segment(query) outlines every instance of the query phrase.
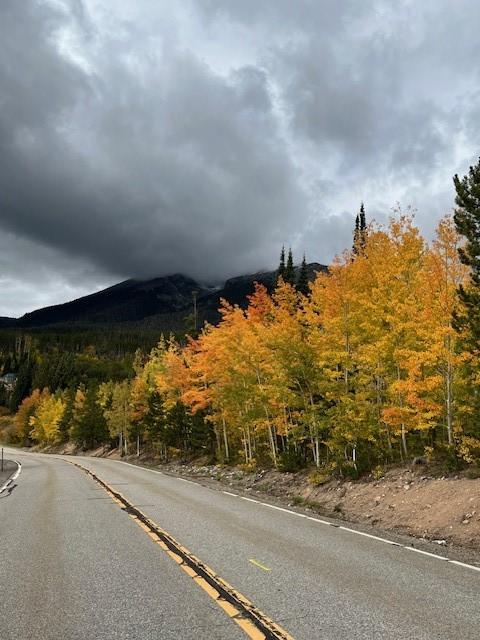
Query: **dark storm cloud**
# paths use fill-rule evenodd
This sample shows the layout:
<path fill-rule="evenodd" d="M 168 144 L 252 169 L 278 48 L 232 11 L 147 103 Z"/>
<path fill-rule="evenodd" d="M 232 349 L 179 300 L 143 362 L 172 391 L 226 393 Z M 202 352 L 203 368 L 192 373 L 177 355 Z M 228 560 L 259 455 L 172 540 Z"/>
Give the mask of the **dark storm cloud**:
<path fill-rule="evenodd" d="M 47 5 L 32 5 L 27 13 L 22 4 L 11 0 L 4 25 L 9 63 L 2 66 L 0 83 L 9 99 L 0 116 L 2 153 L 1 182 L 3 226 L 16 233 L 29 236 L 90 260 L 113 274 L 147 275 L 182 270 L 209 279 L 252 266 L 272 242 L 278 246 L 281 241 L 280 230 L 269 229 L 268 238 L 257 215 L 292 227 L 292 212 L 303 197 L 295 185 L 293 167 L 278 137 L 265 75 L 255 68 L 244 67 L 222 78 L 188 52 L 177 51 L 171 42 L 134 61 L 132 68 L 118 50 L 110 58 L 108 46 L 104 51 L 107 62 L 90 74 L 60 55 L 54 32 L 60 18 Z M 20 48 L 16 24 L 22 25 L 21 41 L 30 43 L 19 60 L 15 54 Z"/>
<path fill-rule="evenodd" d="M 0 8 L 0 229 L 9 235 L 0 236 L 0 315 L 35 307 L 41 278 L 42 301 L 57 301 L 122 277 L 155 275 L 180 271 L 210 281 L 275 264 L 280 244 L 289 243 L 313 260 L 327 261 L 351 242 L 351 218 L 361 199 L 366 199 L 369 213 L 383 219 L 397 200 L 417 206 L 419 223 L 430 233 L 436 221 L 452 204 L 451 174 L 464 171 L 478 152 L 478 55 L 480 47 L 476 33 L 480 18 L 480 5 L 472 1 L 378 2 L 211 0 L 176 3 L 140 0 L 112 4 L 104 0 L 3 0 Z M 11 251 L 27 266 L 22 270 L 15 266 Z M 29 285 L 36 297 L 26 300 Z"/>

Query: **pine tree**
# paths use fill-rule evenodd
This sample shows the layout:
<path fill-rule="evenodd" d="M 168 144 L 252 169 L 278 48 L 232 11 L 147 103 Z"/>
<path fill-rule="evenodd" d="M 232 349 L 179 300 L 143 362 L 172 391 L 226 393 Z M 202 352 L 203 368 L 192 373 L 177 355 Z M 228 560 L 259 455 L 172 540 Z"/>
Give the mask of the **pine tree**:
<path fill-rule="evenodd" d="M 280 257 L 280 261 L 279 266 L 277 272 L 277 284 L 280 278 L 284 279 L 285 275 L 285 248 L 283 245 L 281 250 Z"/>
<path fill-rule="evenodd" d="M 76 390 L 74 387 L 70 387 L 63 392 L 63 399 L 65 406 L 62 418 L 59 424 L 59 429 L 60 437 L 62 441 L 68 441 L 68 433 L 73 421 L 74 405 Z"/>
<path fill-rule="evenodd" d="M 366 232 L 366 218 L 364 206 L 364 202 L 361 203 L 359 219 L 360 225 L 360 233 L 362 240 L 363 245 L 364 243 L 364 236 Z"/>
<path fill-rule="evenodd" d="M 290 248 L 289 251 L 284 276 L 284 282 L 294 286 L 296 282 L 294 265 L 293 262 L 293 256 L 292 251 Z"/>
<path fill-rule="evenodd" d="M 466 241 L 463 247 L 459 249 L 460 261 L 470 268 L 470 285 L 459 287 L 459 297 L 464 306 L 465 313 L 456 317 L 456 328 L 463 328 L 467 330 L 472 349 L 477 350 L 480 346 L 480 161 L 475 167 L 470 167 L 469 173 L 460 180 L 459 175 L 454 175 L 454 184 L 456 191 L 454 220 L 458 233 L 464 237 Z"/>
<path fill-rule="evenodd" d="M 352 250 L 355 255 L 359 254 L 360 236 L 360 223 L 359 216 L 357 213 L 355 221 L 355 227 L 353 237 L 353 241 Z"/>
<path fill-rule="evenodd" d="M 365 211 L 364 204 L 362 201 L 359 214 L 357 214 L 355 222 L 354 237 L 352 250 L 355 255 L 358 255 L 363 253 L 365 249 L 367 231 L 366 216 Z"/>
<path fill-rule="evenodd" d="M 92 386 L 84 392 L 81 388 L 77 389 L 74 402 L 73 417 L 70 433 L 71 438 L 76 441 L 83 444 L 84 448 L 93 448 L 97 445 L 108 440 L 108 432 L 107 427 L 102 409 L 98 402 L 98 387 Z"/>
<path fill-rule="evenodd" d="M 305 254 L 304 254 L 301 265 L 297 285 L 297 291 L 305 296 L 309 294 L 310 290 L 309 285 L 308 270 L 306 261 Z"/>

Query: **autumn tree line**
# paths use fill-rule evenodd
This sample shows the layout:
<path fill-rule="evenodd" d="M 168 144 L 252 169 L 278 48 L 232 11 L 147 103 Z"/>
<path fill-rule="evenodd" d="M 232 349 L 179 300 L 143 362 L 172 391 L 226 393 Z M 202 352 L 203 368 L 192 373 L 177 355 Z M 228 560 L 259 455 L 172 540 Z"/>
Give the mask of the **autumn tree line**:
<path fill-rule="evenodd" d="M 263 285 L 257 285 L 246 309 L 223 302 L 219 325 L 206 325 L 199 334 L 184 341 L 163 338 L 147 357 L 137 351 L 132 378 L 53 391 L 36 389 L 21 404 L 15 421 L 18 440 L 53 444 L 70 439 L 86 447 L 115 443 L 123 453 L 149 452 L 162 456 L 203 454 L 222 463 L 243 463 L 249 467 L 268 464 L 288 471 L 312 464 L 324 472 L 354 477 L 367 470 L 422 455 L 451 467 L 480 462 L 480 163 L 462 179 L 455 177 L 456 215 L 441 220 L 432 243 L 423 238 L 411 215 L 398 211 L 386 227 L 366 223 L 363 205 L 357 220 L 352 248 L 336 258 L 327 273 L 318 273 L 311 284 L 291 281 L 293 262 L 282 253 L 277 286 L 270 295 Z"/>

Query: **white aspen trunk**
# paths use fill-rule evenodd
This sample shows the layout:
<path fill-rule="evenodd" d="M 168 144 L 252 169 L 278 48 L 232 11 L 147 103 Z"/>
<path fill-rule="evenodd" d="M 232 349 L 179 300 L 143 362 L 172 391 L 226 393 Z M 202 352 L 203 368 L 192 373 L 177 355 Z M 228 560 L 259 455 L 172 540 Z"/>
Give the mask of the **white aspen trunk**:
<path fill-rule="evenodd" d="M 221 449 L 221 439 L 218 427 L 219 426 L 215 425 L 215 431 L 217 450 L 219 455 L 220 455 Z"/>
<path fill-rule="evenodd" d="M 401 429 L 402 431 L 402 452 L 405 457 L 405 461 L 406 460 L 408 456 L 407 445 L 407 435 L 405 430 L 405 426 L 402 421 Z"/>
<path fill-rule="evenodd" d="M 401 426 L 401 440 L 403 453 L 405 457 L 405 461 L 407 459 L 408 455 L 406 437 L 406 432 L 405 425 L 402 421 Z M 398 364 L 397 366 L 397 380 L 400 381 L 401 379 L 400 368 Z M 402 399 L 399 394 L 399 405 L 402 409 L 403 407 L 403 403 Z"/>
<path fill-rule="evenodd" d="M 404 423 L 402 423 L 401 426 L 401 432 L 402 446 L 403 452 L 405 456 L 405 459 L 407 459 L 408 455 L 406 439 L 406 432 Z"/>
<path fill-rule="evenodd" d="M 248 464 L 249 460 L 248 454 L 247 439 L 245 429 L 242 429 L 243 435 L 244 454 L 245 456 L 245 463 Z"/>
<path fill-rule="evenodd" d="M 309 426 L 310 436 L 310 441 L 312 448 L 312 452 L 314 460 L 315 465 L 319 467 L 317 460 L 317 454 L 316 439 L 313 432 L 311 425 Z"/>
<path fill-rule="evenodd" d="M 270 443 L 272 451 L 272 455 L 275 468 L 277 468 L 277 456 L 276 445 L 273 430 L 275 428 L 269 425 L 268 430 L 270 439 Z"/>
<path fill-rule="evenodd" d="M 288 443 L 289 439 L 289 430 L 287 413 L 287 409 L 285 405 L 284 405 L 283 409 L 284 417 L 284 423 L 285 435 Z"/>
<path fill-rule="evenodd" d="M 453 403 L 452 392 L 452 383 L 453 373 L 450 359 L 451 347 L 451 337 L 447 336 L 447 351 L 448 355 L 446 375 L 446 414 L 447 430 L 448 444 L 453 446 L 453 429 L 452 422 L 453 424 L 452 407 Z"/>
<path fill-rule="evenodd" d="M 451 374 L 448 370 L 446 378 L 446 410 L 447 426 L 447 430 L 448 444 L 451 445 L 453 444 L 452 423 L 452 409 L 451 386 Z"/>
<path fill-rule="evenodd" d="M 277 468 L 277 457 L 276 434 L 275 429 L 270 423 L 270 419 L 268 409 L 264 404 L 264 411 L 267 419 L 270 444 L 272 452 L 272 456 L 275 468 Z"/>
<path fill-rule="evenodd" d="M 225 455 L 227 462 L 230 458 L 229 453 L 229 449 L 227 433 L 226 427 L 226 423 L 224 415 L 222 414 L 223 434 L 224 439 Z"/>
<path fill-rule="evenodd" d="M 140 441 L 139 434 L 137 434 L 137 452 L 136 454 L 138 458 L 140 455 Z"/>
<path fill-rule="evenodd" d="M 277 453 L 276 442 L 274 437 L 274 433 L 272 430 L 275 428 L 270 425 L 270 419 L 267 406 L 263 404 L 265 414 L 267 419 L 268 429 L 270 444 L 272 452 L 272 456 L 275 468 L 277 468 Z M 261 382 L 259 370 L 256 370 L 257 381 L 260 389 L 263 391 L 263 386 Z"/>
<path fill-rule="evenodd" d="M 314 462 L 317 468 L 320 466 L 319 446 L 319 442 L 318 431 L 315 413 L 315 407 L 312 394 L 309 394 L 310 405 L 312 409 L 313 423 L 314 421 L 313 428 L 313 434 L 312 431 L 312 427 L 310 427 L 311 436 L 313 447 L 313 452 Z"/>

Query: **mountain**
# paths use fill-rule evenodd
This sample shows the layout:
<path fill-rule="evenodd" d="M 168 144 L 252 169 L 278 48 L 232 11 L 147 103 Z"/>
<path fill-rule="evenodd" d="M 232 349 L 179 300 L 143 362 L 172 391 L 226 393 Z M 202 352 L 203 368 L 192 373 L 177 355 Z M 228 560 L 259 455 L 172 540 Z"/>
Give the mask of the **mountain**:
<path fill-rule="evenodd" d="M 66 303 L 43 308 L 26 314 L 18 319 L 0 318 L 0 327 L 10 327 L 27 328 L 51 326 L 88 326 L 102 324 L 130 324 L 165 330 L 183 330 L 187 322 L 193 323 L 193 296 L 196 291 L 198 321 L 199 327 L 204 321 L 215 322 L 219 319 L 218 309 L 222 298 L 233 304 L 247 306 L 247 296 L 253 292 L 255 281 L 264 284 L 270 292 L 275 287 L 276 271 L 269 271 L 235 277 L 226 281 L 222 289 L 214 289 L 200 284 L 190 277 L 178 274 L 147 280 L 128 280 L 103 290 Z M 316 272 L 328 270 L 325 266 L 312 262 L 308 267 L 310 280 L 314 278 Z M 186 322 L 187 315 L 192 317 Z"/>
<path fill-rule="evenodd" d="M 8 327 L 13 325 L 18 321 L 14 318 L 6 317 L 1 317 L 0 315 L 0 328 L 4 327 Z"/>

